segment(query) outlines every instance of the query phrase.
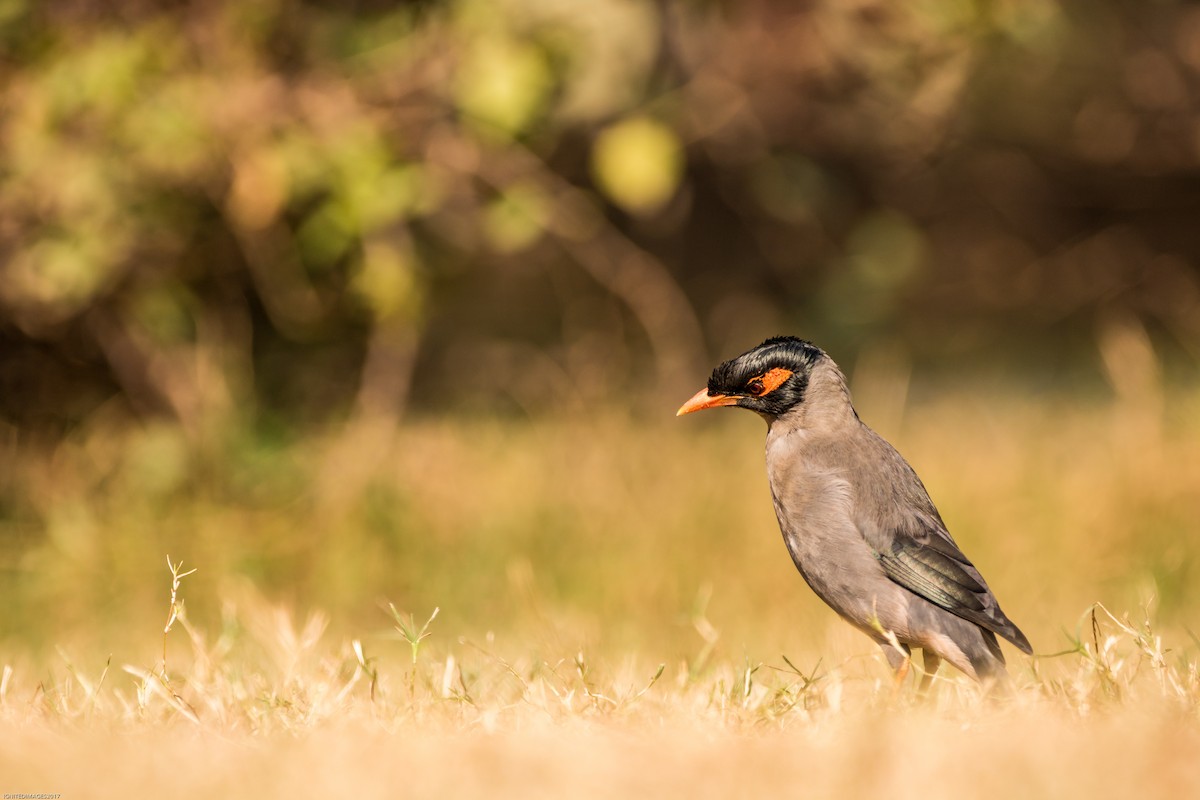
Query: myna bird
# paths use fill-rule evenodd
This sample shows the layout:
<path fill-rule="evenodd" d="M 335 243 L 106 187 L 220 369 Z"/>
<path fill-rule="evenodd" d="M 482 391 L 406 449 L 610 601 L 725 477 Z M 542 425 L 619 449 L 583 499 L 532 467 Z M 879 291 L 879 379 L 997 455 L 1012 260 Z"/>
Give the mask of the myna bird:
<path fill-rule="evenodd" d="M 826 353 L 806 340 L 778 336 L 715 368 L 706 386 L 679 409 L 678 415 L 724 405 L 754 410 L 767 421 L 766 466 L 777 519 L 795 565 L 812 590 L 839 615 L 880 644 L 899 684 L 907 673 L 911 648 L 922 649 L 926 674 L 920 688 L 923 692 L 943 659 L 982 683 L 1006 677 L 1004 657 L 996 637 L 1003 637 L 1027 654 L 1033 653 L 1027 638 L 1006 616 L 978 570 L 954 542 L 919 477 L 894 448 L 860 420 L 852 404 L 844 375 Z"/>

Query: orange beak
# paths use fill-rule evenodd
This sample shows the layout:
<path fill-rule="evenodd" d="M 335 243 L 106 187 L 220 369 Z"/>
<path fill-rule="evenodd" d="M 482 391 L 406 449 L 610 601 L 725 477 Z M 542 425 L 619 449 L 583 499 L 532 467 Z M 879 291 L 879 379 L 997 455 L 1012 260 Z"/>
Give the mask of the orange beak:
<path fill-rule="evenodd" d="M 714 407 L 735 405 L 739 398 L 735 396 L 724 395 L 720 394 L 710 395 L 707 389 L 702 389 L 682 405 L 677 412 L 678 416 Z"/>

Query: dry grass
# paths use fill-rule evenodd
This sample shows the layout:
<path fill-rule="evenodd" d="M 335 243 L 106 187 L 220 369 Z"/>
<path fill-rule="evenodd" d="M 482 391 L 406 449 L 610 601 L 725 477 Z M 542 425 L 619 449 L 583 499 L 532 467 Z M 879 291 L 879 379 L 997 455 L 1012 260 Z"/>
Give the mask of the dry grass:
<path fill-rule="evenodd" d="M 1112 402 L 974 389 L 887 410 L 892 391 L 873 392 L 859 385 L 859 405 L 917 466 L 956 535 L 1035 645 L 1037 659 L 1012 654 L 1013 692 L 993 699 L 947 669 L 930 702 L 890 694 L 888 671 L 875 648 L 813 599 L 793 571 L 775 531 L 761 466 L 760 422 L 738 414 L 687 425 L 607 416 L 522 423 L 414 421 L 391 433 L 364 427 L 324 439 L 249 445 L 235 438 L 208 457 L 191 452 L 171 429 L 88 425 L 53 451 L 13 450 L 0 473 L 9 549 L 0 690 L 0 791 L 117 796 L 169 789 L 174 796 L 668 796 L 961 797 L 1196 796 L 1200 793 L 1200 691 L 1195 529 L 1200 500 L 1200 395 L 1125 387 Z"/>
<path fill-rule="evenodd" d="M 788 663 L 704 663 L 707 657 L 657 667 L 639 658 L 593 663 L 587 653 L 505 656 L 497 641 L 440 643 L 436 622 L 397 616 L 398 641 L 375 652 L 360 641 L 331 643 L 321 614 L 297 626 L 285 611 L 260 601 L 229 611 L 247 634 L 210 639 L 181 616 L 177 619 L 190 647 L 177 664 L 83 666 L 63 656 L 41 681 L 23 668 L 6 667 L 0 694 L 0 772 L 7 792 L 58 792 L 65 797 L 138 795 L 149 786 L 182 797 L 241 797 L 330 794 L 337 796 L 667 796 L 730 797 L 781 793 L 787 796 L 1007 797 L 1122 796 L 1194 796 L 1200 789 L 1200 681 L 1196 661 L 1170 652 L 1147 625 L 1115 618 L 1101 607 L 1088 612 L 1075 652 L 1019 666 L 1011 694 L 988 698 L 963 679 L 945 675 L 932 699 L 921 701 L 910 691 L 893 698 L 882 664 L 845 663 L 804 673 Z"/>

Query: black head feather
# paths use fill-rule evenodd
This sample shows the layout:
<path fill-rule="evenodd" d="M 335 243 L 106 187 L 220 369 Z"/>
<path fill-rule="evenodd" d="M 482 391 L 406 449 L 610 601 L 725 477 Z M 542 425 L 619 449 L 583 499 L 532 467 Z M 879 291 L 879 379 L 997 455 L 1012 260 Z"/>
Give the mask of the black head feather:
<path fill-rule="evenodd" d="M 784 336 L 771 338 L 754 348 L 721 364 L 715 368 L 708 382 L 708 395 L 722 395 L 738 397 L 736 405 L 769 416 L 778 416 L 803 402 L 813 365 L 826 356 L 821 349 L 809 342 L 795 337 Z M 789 375 L 775 386 L 771 376 L 777 380 L 783 373 L 772 370 L 786 370 Z M 763 383 L 763 376 L 768 376 L 767 383 Z"/>

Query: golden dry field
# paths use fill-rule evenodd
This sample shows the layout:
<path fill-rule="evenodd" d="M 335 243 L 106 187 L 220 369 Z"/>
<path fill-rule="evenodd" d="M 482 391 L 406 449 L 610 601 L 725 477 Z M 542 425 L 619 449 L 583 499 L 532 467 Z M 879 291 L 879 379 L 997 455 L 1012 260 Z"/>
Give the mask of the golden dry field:
<path fill-rule="evenodd" d="M 84 428 L 52 452 L 7 459 L 3 480 L 47 538 L 7 562 L 18 602 L 6 618 L 0 697 L 0 790 L 74 797 L 138 795 L 150 786 L 178 797 L 337 796 L 613 796 L 1188 797 L 1200 792 L 1200 644 L 1197 640 L 1196 516 L 1200 500 L 1200 394 L 1129 384 L 1098 400 L 977 386 L 967 391 L 928 386 L 903 403 L 886 377 L 860 372 L 855 389 L 861 414 L 897 443 L 923 477 L 950 527 L 1036 648 L 1032 660 L 1008 648 L 1013 692 L 990 698 L 947 668 L 925 702 L 909 686 L 893 697 L 887 666 L 875 646 L 823 607 L 793 571 L 773 519 L 761 461 L 762 423 L 746 413 L 676 421 L 667 409 L 533 421 L 429 420 L 345 429 L 321 439 L 266 443 L 204 463 L 168 427 Z M 179 571 L 177 617 L 163 635 L 172 607 L 168 554 Z"/>

